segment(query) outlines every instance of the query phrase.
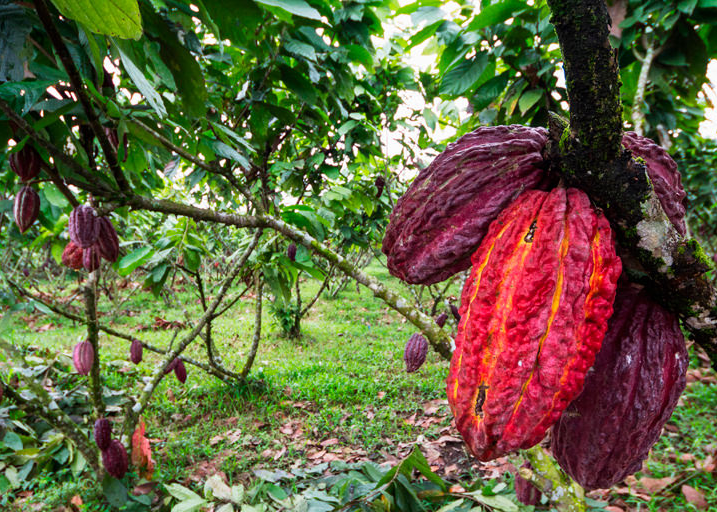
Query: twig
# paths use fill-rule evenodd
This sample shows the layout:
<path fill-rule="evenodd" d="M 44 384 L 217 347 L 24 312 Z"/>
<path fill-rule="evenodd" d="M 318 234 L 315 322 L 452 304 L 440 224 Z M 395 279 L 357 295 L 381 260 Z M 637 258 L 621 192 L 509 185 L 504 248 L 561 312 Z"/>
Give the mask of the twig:
<path fill-rule="evenodd" d="M 256 305 L 255 308 L 255 325 L 251 349 L 244 367 L 241 372 L 241 378 L 246 379 L 253 364 L 257 353 L 261 335 L 262 300 L 263 282 L 261 274 L 257 270 L 255 280 Z"/>

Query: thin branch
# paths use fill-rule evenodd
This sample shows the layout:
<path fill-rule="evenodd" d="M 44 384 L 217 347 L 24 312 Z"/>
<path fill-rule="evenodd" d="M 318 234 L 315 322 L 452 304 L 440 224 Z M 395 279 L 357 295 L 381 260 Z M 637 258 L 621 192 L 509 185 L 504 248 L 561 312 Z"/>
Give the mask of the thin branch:
<path fill-rule="evenodd" d="M 255 313 L 255 324 L 252 345 L 244 367 L 241 372 L 241 376 L 243 379 L 247 378 L 255 359 L 261 337 L 262 302 L 262 298 L 263 282 L 262 277 L 258 271 L 257 271 L 255 279 L 256 300 Z"/>
<path fill-rule="evenodd" d="M 331 266 L 323 282 L 318 291 L 313 298 L 300 313 L 300 317 L 304 317 L 313 306 L 319 298 L 322 293 L 326 288 L 333 274 L 334 268 L 335 267 Z"/>
<path fill-rule="evenodd" d="M 94 350 L 93 361 L 90 372 L 90 388 L 95 417 L 99 418 L 104 415 L 105 407 L 102 398 L 102 393 L 100 375 L 100 357 L 97 314 L 97 286 L 99 270 L 91 272 L 85 284 L 83 292 L 84 296 L 87 334 L 87 341 L 90 342 Z"/>

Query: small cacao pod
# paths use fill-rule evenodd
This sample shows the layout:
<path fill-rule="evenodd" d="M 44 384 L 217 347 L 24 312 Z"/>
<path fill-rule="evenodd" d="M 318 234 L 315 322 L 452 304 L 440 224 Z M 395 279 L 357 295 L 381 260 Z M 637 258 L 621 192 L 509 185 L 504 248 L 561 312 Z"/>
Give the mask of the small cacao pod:
<path fill-rule="evenodd" d="M 524 190 L 543 187 L 546 179 L 541 152 L 547 140 L 547 130 L 513 125 L 506 126 L 482 127 L 464 136 L 452 144 L 415 178 L 405 194 L 399 199 L 391 215 L 382 246 L 391 274 L 411 284 L 434 284 L 470 267 L 470 257 L 485 235 L 491 222 Z"/>
<path fill-rule="evenodd" d="M 117 260 L 119 253 L 119 239 L 115 229 L 108 217 L 98 217 L 99 229 L 96 245 L 99 250 L 100 256 L 111 263 Z"/>
<path fill-rule="evenodd" d="M 175 358 L 165 367 L 164 372 L 165 375 L 168 374 L 173 371 L 177 364 L 179 360 L 178 358 Z"/>
<path fill-rule="evenodd" d="M 41 170 L 41 160 L 40 156 L 32 146 L 26 144 L 21 150 L 14 153 L 9 157 L 9 161 L 11 169 L 20 179 L 23 183 L 29 181 L 38 176 Z"/>
<path fill-rule="evenodd" d="M 62 254 L 62 263 L 66 266 L 74 270 L 80 270 L 83 266 L 83 250 L 73 242 L 71 240 L 66 246 Z"/>
<path fill-rule="evenodd" d="M 297 252 L 297 247 L 295 243 L 291 243 L 288 247 L 286 252 L 287 256 L 292 262 L 295 261 Z"/>
<path fill-rule="evenodd" d="M 658 439 L 664 425 L 669 419 L 685 386 L 688 357 L 684 339 L 677 318 L 652 300 L 646 291 L 625 281 L 621 281 L 603 345 L 592 368 L 587 375 L 582 393 L 573 401 L 552 430 L 552 451 L 560 466 L 585 489 L 608 488 L 640 469 L 651 447 Z"/>
<path fill-rule="evenodd" d="M 82 255 L 83 267 L 90 272 L 97 270 L 100 266 L 101 260 L 100 251 L 96 244 L 87 248 L 82 250 Z"/>
<path fill-rule="evenodd" d="M 94 208 L 88 205 L 79 205 L 72 210 L 69 219 L 68 228 L 70 239 L 77 245 L 83 249 L 89 248 L 90 246 L 94 245 L 98 238 L 100 225 L 96 216 Z"/>
<path fill-rule="evenodd" d="M 425 361 L 428 349 L 428 341 L 420 334 L 415 332 L 409 339 L 406 344 L 404 352 L 404 359 L 406 366 L 406 372 L 411 373 L 417 371 L 422 366 Z"/>
<path fill-rule="evenodd" d="M 127 453 L 124 447 L 120 441 L 116 439 L 112 439 L 109 444 L 106 450 L 102 451 L 102 461 L 107 473 L 116 478 L 121 479 L 127 471 L 128 467 L 128 462 Z"/>
<path fill-rule="evenodd" d="M 141 342 L 137 339 L 133 339 L 130 346 L 130 359 L 134 364 L 138 364 L 142 361 L 143 351 L 143 346 Z"/>
<path fill-rule="evenodd" d="M 105 450 L 110 446 L 112 427 L 110 421 L 106 418 L 100 418 L 96 420 L 94 427 L 94 437 L 96 444 L 101 451 Z"/>
<path fill-rule="evenodd" d="M 26 232 L 29 228 L 38 218 L 40 210 L 40 198 L 37 192 L 31 187 L 26 185 L 22 187 L 15 197 L 14 202 L 14 214 L 15 222 L 21 234 Z"/>
<path fill-rule="evenodd" d="M 375 186 L 377 191 L 376 194 L 376 198 L 380 198 L 383 192 L 385 185 L 385 178 L 382 176 L 377 176 L 375 180 L 374 185 Z"/>
<path fill-rule="evenodd" d="M 435 321 L 438 326 L 442 328 L 446 323 L 448 316 L 446 312 L 442 313 L 436 317 Z"/>
<path fill-rule="evenodd" d="M 458 329 L 447 384 L 448 402 L 455 417 L 456 425 L 471 451 L 479 460 L 486 461 L 516 450 L 528 448 L 538 443 L 568 405 L 581 391 L 585 375 L 601 345 L 612 309 L 621 263 L 615 252 L 613 234 L 606 218 L 593 209 L 586 194 L 578 189 L 558 187 L 549 192 L 534 190 L 525 192 L 492 223 L 485 239 L 473 256 L 473 269 L 463 288 Z"/>
<path fill-rule="evenodd" d="M 92 367 L 94 360 L 94 349 L 92 345 L 89 341 L 83 341 L 76 344 L 73 351 L 73 359 L 74 365 L 78 373 L 82 375 L 88 375 Z"/>
<path fill-rule="evenodd" d="M 535 506 L 540 503 L 541 492 L 530 482 L 518 474 L 516 474 L 514 485 L 517 498 L 522 504 Z M 522 466 L 522 468 L 532 469 L 530 463 L 526 461 Z"/>
<path fill-rule="evenodd" d="M 181 359 L 177 359 L 173 369 L 176 377 L 183 385 L 186 381 L 187 377 L 187 373 L 185 365 Z"/>
<path fill-rule="evenodd" d="M 457 307 L 453 304 L 450 305 L 450 310 L 456 322 L 460 322 L 461 316 L 458 307 Z"/>

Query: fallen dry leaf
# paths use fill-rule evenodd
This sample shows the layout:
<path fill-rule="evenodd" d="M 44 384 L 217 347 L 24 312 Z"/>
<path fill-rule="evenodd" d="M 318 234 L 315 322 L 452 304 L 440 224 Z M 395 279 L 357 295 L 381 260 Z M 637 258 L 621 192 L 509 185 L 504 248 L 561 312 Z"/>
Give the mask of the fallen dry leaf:
<path fill-rule="evenodd" d="M 696 469 L 707 473 L 715 471 L 717 465 L 715 459 L 712 455 L 708 455 L 703 461 L 697 461 L 695 464 Z"/>
<path fill-rule="evenodd" d="M 700 491 L 690 486 L 686 485 L 682 485 L 681 490 L 687 502 L 693 504 L 697 508 L 701 510 L 706 509 L 708 505 L 703 493 Z"/>
<path fill-rule="evenodd" d="M 652 494 L 655 494 L 660 492 L 665 488 L 675 482 L 676 478 L 672 477 L 656 478 L 644 477 L 639 479 L 639 483 L 645 490 Z"/>

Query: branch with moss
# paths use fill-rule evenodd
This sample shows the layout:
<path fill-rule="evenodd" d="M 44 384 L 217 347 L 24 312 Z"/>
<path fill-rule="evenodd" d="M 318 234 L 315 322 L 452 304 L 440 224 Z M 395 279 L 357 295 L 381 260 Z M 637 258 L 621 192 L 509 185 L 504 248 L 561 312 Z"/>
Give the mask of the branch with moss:
<path fill-rule="evenodd" d="M 247 378 L 255 359 L 261 337 L 261 331 L 262 327 L 261 320 L 262 317 L 263 281 L 261 274 L 257 270 L 255 278 L 255 293 L 256 297 L 255 302 L 255 325 L 252 342 L 252 345 L 244 367 L 241 372 L 241 377 L 245 379 Z"/>

